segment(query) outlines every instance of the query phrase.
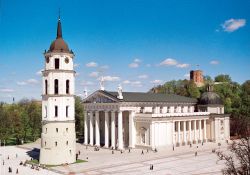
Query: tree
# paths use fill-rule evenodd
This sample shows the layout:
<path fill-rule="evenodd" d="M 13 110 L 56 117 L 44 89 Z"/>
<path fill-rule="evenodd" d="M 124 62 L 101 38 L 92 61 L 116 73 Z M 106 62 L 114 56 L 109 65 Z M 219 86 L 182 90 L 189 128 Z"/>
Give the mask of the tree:
<path fill-rule="evenodd" d="M 32 102 L 28 105 L 27 110 L 28 115 L 29 119 L 29 124 L 31 131 L 31 136 L 33 141 L 35 141 L 35 139 L 39 137 L 41 132 L 41 118 L 42 120 L 41 111 L 41 104 L 39 104 L 35 101 L 30 101 Z"/>
<path fill-rule="evenodd" d="M 76 131 L 77 137 L 81 137 L 83 134 L 84 124 L 83 126 L 84 116 L 84 112 L 81 98 L 77 96 L 75 98 L 75 117 Z"/>
<path fill-rule="evenodd" d="M 187 90 L 189 95 L 187 96 L 194 98 L 199 98 L 200 96 L 200 92 L 198 88 L 194 82 L 195 81 L 189 81 L 188 83 Z"/>
<path fill-rule="evenodd" d="M 232 81 L 230 76 L 226 74 L 221 74 L 215 77 L 215 82 L 225 82 L 230 83 Z"/>

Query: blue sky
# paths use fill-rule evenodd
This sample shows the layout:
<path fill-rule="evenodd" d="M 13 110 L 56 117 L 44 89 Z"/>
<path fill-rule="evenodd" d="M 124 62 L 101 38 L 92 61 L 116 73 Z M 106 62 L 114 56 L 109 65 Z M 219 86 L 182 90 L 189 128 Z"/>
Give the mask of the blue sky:
<path fill-rule="evenodd" d="M 184 79 L 191 69 L 196 69 L 197 63 L 206 75 L 214 76 L 220 74 L 230 74 L 233 80 L 241 83 L 250 78 L 250 29 L 249 25 L 250 17 L 250 1 L 214 0 L 207 1 L 197 0 L 170 1 L 162 0 L 156 0 L 97 1 L 93 0 L 85 1 L 60 1 L 50 0 L 37 1 L 25 0 L 21 1 L 15 0 L 0 0 L 0 101 L 10 102 L 14 96 L 17 101 L 24 97 L 29 98 L 41 99 L 41 76 L 39 72 L 44 66 L 44 58 L 42 53 L 47 49 L 55 38 L 58 15 L 58 9 L 61 8 L 61 16 L 64 39 L 75 53 L 75 68 L 77 72 L 76 83 L 76 94 L 82 94 L 85 86 L 90 93 L 99 88 L 98 77 L 105 76 L 105 90 L 116 90 L 119 83 L 121 83 L 124 91 L 147 91 L 155 85 L 174 79 Z"/>

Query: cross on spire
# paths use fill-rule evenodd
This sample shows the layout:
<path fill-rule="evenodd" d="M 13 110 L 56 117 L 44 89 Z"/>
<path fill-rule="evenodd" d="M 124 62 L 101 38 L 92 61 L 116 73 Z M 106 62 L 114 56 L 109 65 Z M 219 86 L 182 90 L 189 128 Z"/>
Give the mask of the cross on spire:
<path fill-rule="evenodd" d="M 57 38 L 62 38 L 62 30 L 60 18 L 61 14 L 60 7 L 59 9 L 59 14 L 58 19 L 57 32 Z"/>

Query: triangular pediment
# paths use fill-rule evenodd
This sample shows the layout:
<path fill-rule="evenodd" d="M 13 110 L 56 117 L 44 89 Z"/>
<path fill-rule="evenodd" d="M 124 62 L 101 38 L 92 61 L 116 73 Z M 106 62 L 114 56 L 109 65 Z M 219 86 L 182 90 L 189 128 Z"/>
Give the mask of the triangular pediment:
<path fill-rule="evenodd" d="M 115 97 L 108 93 L 104 91 L 97 91 L 95 92 L 89 96 L 83 101 L 86 103 L 115 103 L 120 101 Z"/>

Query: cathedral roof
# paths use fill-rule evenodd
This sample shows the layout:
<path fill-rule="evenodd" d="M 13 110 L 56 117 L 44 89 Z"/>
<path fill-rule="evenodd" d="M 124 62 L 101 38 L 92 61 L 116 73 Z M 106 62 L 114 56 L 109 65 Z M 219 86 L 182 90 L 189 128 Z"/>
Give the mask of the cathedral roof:
<path fill-rule="evenodd" d="M 63 39 L 62 36 L 62 30 L 60 18 L 58 19 L 57 30 L 57 35 L 56 40 L 53 41 L 50 46 L 49 52 L 66 52 L 66 53 L 70 52 L 67 44 Z"/>
<path fill-rule="evenodd" d="M 199 100 L 199 104 L 204 105 L 223 105 L 223 102 L 220 97 L 217 93 L 213 92 L 213 87 L 212 85 L 208 85 L 208 87 L 207 92 L 204 92 L 201 96 Z"/>
<path fill-rule="evenodd" d="M 152 93 L 134 92 L 122 92 L 123 98 L 122 102 L 123 101 L 128 102 L 167 102 L 180 103 L 197 103 L 197 99 L 193 98 L 186 97 L 178 95 L 172 94 L 168 94 Z M 118 94 L 118 92 L 106 91 L 102 91 L 107 95 L 109 95 L 113 97 L 117 98 Z"/>

